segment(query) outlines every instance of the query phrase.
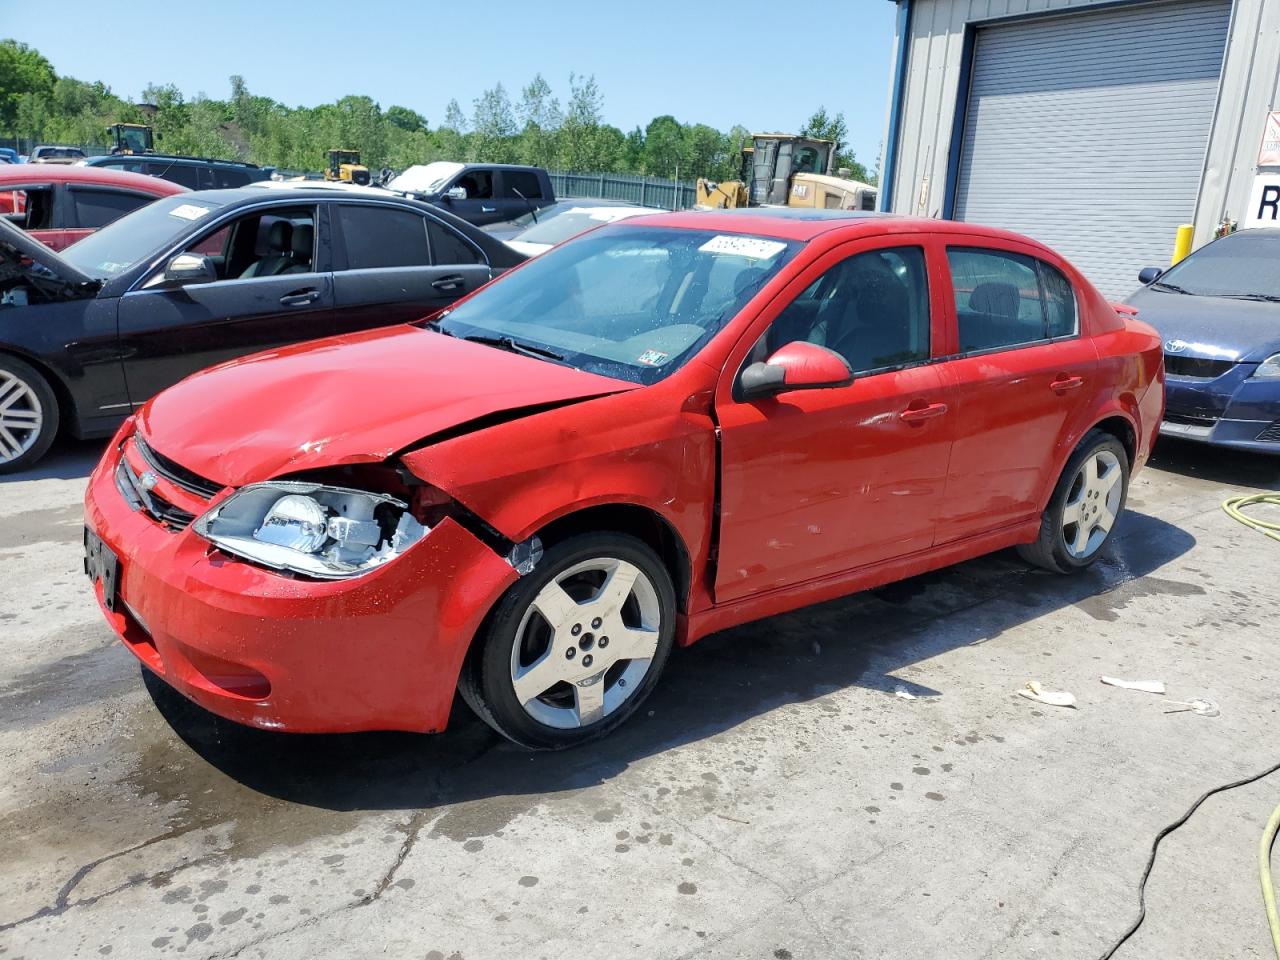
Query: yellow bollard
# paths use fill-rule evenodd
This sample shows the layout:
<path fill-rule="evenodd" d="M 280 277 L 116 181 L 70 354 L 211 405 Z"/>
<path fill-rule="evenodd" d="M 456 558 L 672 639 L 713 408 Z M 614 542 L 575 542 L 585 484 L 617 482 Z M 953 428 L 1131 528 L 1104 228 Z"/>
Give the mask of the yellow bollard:
<path fill-rule="evenodd" d="M 1191 253 L 1194 228 L 1190 223 L 1178 226 L 1177 230 L 1173 255 L 1171 261 L 1171 266 L 1177 264 Z"/>

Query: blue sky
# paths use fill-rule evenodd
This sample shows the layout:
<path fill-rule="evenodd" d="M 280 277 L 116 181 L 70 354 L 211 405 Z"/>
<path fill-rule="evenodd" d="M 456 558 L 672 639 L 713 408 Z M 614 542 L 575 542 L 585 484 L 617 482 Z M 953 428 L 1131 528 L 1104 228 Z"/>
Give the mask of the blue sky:
<path fill-rule="evenodd" d="M 224 0 L 196 7 L 169 6 L 131 15 L 127 5 L 61 0 L 39 13 L 15 0 L 0 0 L 0 36 L 10 36 L 40 49 L 60 74 L 105 82 L 121 95 L 135 98 L 149 82 L 176 84 L 186 95 L 227 96 L 229 74 L 243 74 L 251 91 L 293 105 L 314 105 L 352 92 L 418 110 L 437 126 L 451 97 L 467 111 L 483 89 L 501 81 L 513 98 L 537 71 L 543 74 L 564 102 L 570 72 L 595 75 L 603 96 L 606 120 L 626 130 L 664 113 L 725 129 L 737 122 L 755 130 L 794 131 L 819 104 L 846 115 L 853 151 L 870 169 L 878 162 L 893 49 L 894 5 L 886 0 L 810 0 L 792 5 L 746 0 L 720 5 L 655 0 L 645 3 L 569 0 L 399 4 L 319 1 L 285 4 Z"/>

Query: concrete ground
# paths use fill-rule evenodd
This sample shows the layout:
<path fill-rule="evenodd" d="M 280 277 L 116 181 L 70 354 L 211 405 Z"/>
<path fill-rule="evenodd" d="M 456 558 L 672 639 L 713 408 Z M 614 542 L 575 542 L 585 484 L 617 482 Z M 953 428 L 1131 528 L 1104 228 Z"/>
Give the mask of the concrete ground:
<path fill-rule="evenodd" d="M 102 622 L 81 572 L 81 490 L 101 444 L 67 444 L 35 471 L 0 482 L 0 958 L 272 957 L 553 958 L 1091 958 L 1105 951 L 1137 914 L 1137 884 L 1154 835 L 1207 789 L 1278 762 L 1280 546 L 1224 516 L 1218 502 L 1236 490 L 1280 490 L 1280 462 L 1168 444 L 1133 486 L 1129 512 L 1105 560 L 1075 579 L 1028 570 L 1010 553 L 720 634 L 674 656 L 663 683 L 641 714 L 609 740 L 572 753 L 530 755 L 501 742 L 460 707 L 447 734 L 294 737 L 241 729 L 211 718 L 148 680 Z M 1257 836 L 1280 795 L 1279 774 L 1211 800 L 1162 846 L 1148 890 L 1149 920 L 1117 957 L 1270 957 L 1254 862 Z M 1221 716 L 1170 713 L 1158 696 L 1100 685 L 1099 674 L 1166 681 L 1171 699 L 1213 698 Z M 1029 679 L 1076 693 L 1079 709 L 1044 707 L 1014 694 Z M 920 699 L 895 697 L 900 684 Z"/>

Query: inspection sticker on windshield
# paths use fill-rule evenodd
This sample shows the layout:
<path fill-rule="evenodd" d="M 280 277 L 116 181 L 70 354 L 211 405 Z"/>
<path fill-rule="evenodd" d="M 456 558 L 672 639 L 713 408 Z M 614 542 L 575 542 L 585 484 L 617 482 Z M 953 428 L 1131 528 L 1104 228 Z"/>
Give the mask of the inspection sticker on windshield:
<path fill-rule="evenodd" d="M 746 236 L 724 235 L 717 235 L 700 246 L 699 250 L 703 252 L 736 256 L 758 260 L 771 258 L 784 249 L 787 245 L 782 242 Z"/>
<path fill-rule="evenodd" d="M 186 220 L 191 221 L 198 219 L 208 213 L 210 208 L 206 208 L 195 204 L 182 204 L 169 211 L 169 215 Z"/>
<path fill-rule="evenodd" d="M 638 363 L 650 366 L 661 366 L 669 357 L 668 353 L 650 349 L 644 351 L 637 359 Z"/>

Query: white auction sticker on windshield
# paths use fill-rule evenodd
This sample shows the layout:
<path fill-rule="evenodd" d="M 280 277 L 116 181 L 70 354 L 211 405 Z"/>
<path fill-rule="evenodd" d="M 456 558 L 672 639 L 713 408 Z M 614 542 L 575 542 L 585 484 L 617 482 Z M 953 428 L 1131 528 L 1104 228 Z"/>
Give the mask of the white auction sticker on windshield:
<path fill-rule="evenodd" d="M 193 204 L 182 204 L 169 211 L 169 215 L 190 221 L 198 219 L 208 213 L 210 208 L 206 208 Z"/>
<path fill-rule="evenodd" d="M 703 252 L 736 256 L 758 260 L 768 259 L 785 249 L 786 244 L 782 242 L 746 236 L 726 235 L 717 235 L 700 246 L 699 250 Z"/>
<path fill-rule="evenodd" d="M 669 355 L 665 352 L 649 349 L 643 352 L 637 359 L 638 363 L 650 366 L 660 366 L 668 359 Z"/>

